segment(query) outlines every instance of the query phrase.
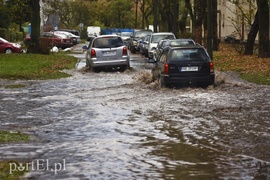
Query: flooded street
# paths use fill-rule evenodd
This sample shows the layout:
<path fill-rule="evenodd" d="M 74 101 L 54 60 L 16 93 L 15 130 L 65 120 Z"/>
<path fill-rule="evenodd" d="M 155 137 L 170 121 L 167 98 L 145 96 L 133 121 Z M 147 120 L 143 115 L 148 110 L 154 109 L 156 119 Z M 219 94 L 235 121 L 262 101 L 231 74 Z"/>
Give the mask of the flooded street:
<path fill-rule="evenodd" d="M 217 87 L 199 88 L 160 88 L 154 83 L 149 81 L 151 64 L 146 63 L 146 60 L 138 54 L 132 56 L 131 69 L 124 72 L 106 72 L 94 73 L 84 69 L 85 61 L 78 63 L 76 70 L 67 71 L 72 77 L 58 80 L 38 81 L 16 81 L 12 83 L 26 84 L 24 88 L 10 89 L 0 87 L 0 129 L 25 132 L 32 135 L 31 143 L 5 144 L 0 144 L 0 160 L 19 160 L 25 164 L 30 163 L 40 166 L 29 167 L 30 172 L 25 175 L 24 179 L 39 179 L 43 180 L 52 179 L 124 179 L 270 179 L 270 86 L 255 85 L 241 80 L 233 73 L 223 73 L 217 72 Z M 84 58 L 79 53 L 78 58 Z"/>

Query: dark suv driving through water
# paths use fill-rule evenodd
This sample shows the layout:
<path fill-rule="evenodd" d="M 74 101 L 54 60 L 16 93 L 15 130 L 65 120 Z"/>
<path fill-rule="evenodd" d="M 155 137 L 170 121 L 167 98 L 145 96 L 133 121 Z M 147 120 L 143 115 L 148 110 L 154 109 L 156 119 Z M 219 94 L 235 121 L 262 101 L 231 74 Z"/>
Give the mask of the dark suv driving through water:
<path fill-rule="evenodd" d="M 164 50 L 160 55 L 156 61 L 152 59 L 153 60 L 149 61 L 155 64 L 153 70 L 152 68 L 152 73 L 153 81 L 158 80 L 160 87 L 165 87 L 169 85 L 192 85 L 192 84 L 201 86 L 206 87 L 214 84 L 215 79 L 214 66 L 209 56 L 204 48 L 200 46 L 194 45 L 195 46 L 177 47 L 169 47 Z"/>

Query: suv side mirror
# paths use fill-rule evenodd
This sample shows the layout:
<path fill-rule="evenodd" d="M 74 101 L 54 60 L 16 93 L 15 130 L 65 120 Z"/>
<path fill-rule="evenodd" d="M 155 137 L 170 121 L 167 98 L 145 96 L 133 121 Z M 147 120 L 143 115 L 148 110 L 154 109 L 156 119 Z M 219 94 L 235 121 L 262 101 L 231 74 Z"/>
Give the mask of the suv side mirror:
<path fill-rule="evenodd" d="M 83 46 L 82 47 L 83 50 L 87 50 L 87 46 L 85 45 Z"/>

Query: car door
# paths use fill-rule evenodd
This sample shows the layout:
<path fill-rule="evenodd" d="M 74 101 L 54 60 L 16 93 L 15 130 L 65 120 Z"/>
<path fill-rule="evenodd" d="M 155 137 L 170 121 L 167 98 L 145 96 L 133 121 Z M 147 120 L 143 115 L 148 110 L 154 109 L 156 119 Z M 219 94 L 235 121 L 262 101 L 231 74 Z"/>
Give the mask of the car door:
<path fill-rule="evenodd" d="M 152 71 L 153 80 L 155 80 L 164 75 L 164 66 L 167 62 L 167 58 L 169 49 L 165 49 L 160 55 L 156 61 L 156 63 L 155 63 L 153 68 Z"/>

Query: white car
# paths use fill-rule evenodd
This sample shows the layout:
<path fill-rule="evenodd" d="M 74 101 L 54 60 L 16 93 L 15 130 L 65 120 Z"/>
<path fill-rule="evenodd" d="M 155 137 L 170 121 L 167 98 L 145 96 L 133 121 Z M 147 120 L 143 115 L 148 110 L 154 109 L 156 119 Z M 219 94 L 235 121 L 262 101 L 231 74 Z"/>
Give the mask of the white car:
<path fill-rule="evenodd" d="M 151 34 L 150 38 L 149 39 L 148 51 L 148 55 L 149 59 L 153 59 L 153 55 L 158 43 L 159 43 L 160 40 L 169 39 L 176 39 L 175 35 L 173 33 L 169 32 L 158 32 L 160 33 L 155 33 Z"/>

